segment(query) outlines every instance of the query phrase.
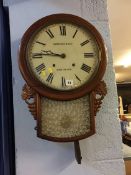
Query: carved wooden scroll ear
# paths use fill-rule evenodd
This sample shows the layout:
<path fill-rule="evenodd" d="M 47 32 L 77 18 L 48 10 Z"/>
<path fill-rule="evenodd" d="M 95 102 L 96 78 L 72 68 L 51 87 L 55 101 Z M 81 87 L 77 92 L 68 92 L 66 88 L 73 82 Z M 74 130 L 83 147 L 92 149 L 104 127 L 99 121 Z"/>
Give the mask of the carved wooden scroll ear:
<path fill-rule="evenodd" d="M 26 84 L 23 86 L 22 92 L 22 96 L 21 94 L 23 101 L 24 99 L 27 104 L 29 109 L 29 110 L 33 116 L 36 121 L 37 117 L 37 100 L 36 96 L 37 94 L 36 93 L 31 87 Z"/>
<path fill-rule="evenodd" d="M 93 104 L 94 108 L 94 116 L 96 116 L 96 114 L 99 110 L 101 106 L 102 102 L 102 100 L 103 100 L 105 95 L 107 94 L 107 90 L 106 85 L 104 81 L 101 81 L 96 87 L 93 91 L 92 93 L 94 105 Z"/>

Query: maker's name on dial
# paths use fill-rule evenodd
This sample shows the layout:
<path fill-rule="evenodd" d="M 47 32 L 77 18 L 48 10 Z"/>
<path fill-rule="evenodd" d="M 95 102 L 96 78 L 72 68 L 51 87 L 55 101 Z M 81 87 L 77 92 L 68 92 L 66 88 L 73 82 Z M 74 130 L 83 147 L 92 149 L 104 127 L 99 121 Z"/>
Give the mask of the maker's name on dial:
<path fill-rule="evenodd" d="M 55 70 L 59 71 L 71 71 L 73 69 L 69 68 L 59 68 Z"/>
<path fill-rule="evenodd" d="M 53 45 L 73 45 L 73 43 L 53 43 Z"/>

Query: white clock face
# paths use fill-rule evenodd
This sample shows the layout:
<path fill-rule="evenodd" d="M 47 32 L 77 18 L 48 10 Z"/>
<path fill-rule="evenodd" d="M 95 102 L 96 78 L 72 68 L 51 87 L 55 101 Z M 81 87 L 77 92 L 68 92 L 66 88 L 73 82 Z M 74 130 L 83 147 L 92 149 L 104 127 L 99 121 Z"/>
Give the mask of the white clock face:
<path fill-rule="evenodd" d="M 35 77 L 37 79 L 42 83 L 48 87 L 58 90 L 72 90 L 78 88 L 82 86 L 93 78 L 98 69 L 100 58 L 99 59 L 100 53 L 99 48 L 97 43 L 95 39 L 91 33 L 83 28 L 70 23 L 57 23 L 44 28 L 42 28 L 34 33 L 28 44 L 27 51 L 27 63 L 31 72 Z"/>

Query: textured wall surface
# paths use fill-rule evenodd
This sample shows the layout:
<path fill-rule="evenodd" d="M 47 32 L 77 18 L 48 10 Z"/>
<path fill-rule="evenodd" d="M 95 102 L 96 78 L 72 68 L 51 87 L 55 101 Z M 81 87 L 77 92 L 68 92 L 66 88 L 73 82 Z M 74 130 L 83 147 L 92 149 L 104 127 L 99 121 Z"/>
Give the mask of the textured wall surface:
<path fill-rule="evenodd" d="M 73 0 L 69 1 L 61 0 L 35 0 L 29 1 L 15 0 L 9 1 L 5 0 L 5 4 L 10 4 L 10 18 L 11 36 L 12 54 L 13 76 L 14 105 L 15 123 L 16 152 L 16 169 L 17 175 L 66 175 L 80 175 L 78 174 L 87 175 L 125 175 L 124 165 L 122 157 L 122 146 L 121 142 L 119 121 L 117 115 L 117 96 L 113 66 L 111 45 L 106 0 Z M 26 29 L 34 22 L 40 18 L 53 13 L 71 13 L 82 17 L 94 24 L 103 37 L 107 48 L 108 60 L 107 69 L 104 78 L 107 85 L 108 93 L 103 102 L 102 108 L 96 117 L 96 134 L 84 140 L 80 141 L 83 159 L 82 164 L 78 165 L 75 160 L 74 155 L 73 144 L 69 143 L 64 144 L 60 143 L 55 143 L 43 140 L 36 137 L 36 132 L 33 128 L 35 127 L 35 122 L 29 112 L 28 112 L 26 104 L 21 99 L 21 90 L 24 83 L 18 68 L 18 49 L 21 37 Z"/>

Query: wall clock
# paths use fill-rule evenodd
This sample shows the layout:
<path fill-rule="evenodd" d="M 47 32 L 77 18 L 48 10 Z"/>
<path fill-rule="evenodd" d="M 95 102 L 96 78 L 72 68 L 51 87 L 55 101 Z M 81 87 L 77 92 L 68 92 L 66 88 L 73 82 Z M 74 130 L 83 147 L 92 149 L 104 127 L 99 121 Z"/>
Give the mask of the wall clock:
<path fill-rule="evenodd" d="M 55 14 L 42 18 L 29 27 L 22 38 L 19 53 L 19 64 L 20 70 L 26 82 L 22 91 L 22 97 L 28 105 L 29 110 L 32 114 L 37 124 L 36 128 L 38 137 L 52 141 L 63 142 L 74 142 L 76 161 L 81 164 L 81 154 L 79 144 L 79 140 L 89 137 L 95 133 L 95 116 L 101 105 L 103 99 L 107 92 L 106 89 L 106 84 L 102 80 L 106 67 L 106 53 L 103 40 L 101 36 L 94 26 L 80 17 L 69 14 Z"/>

